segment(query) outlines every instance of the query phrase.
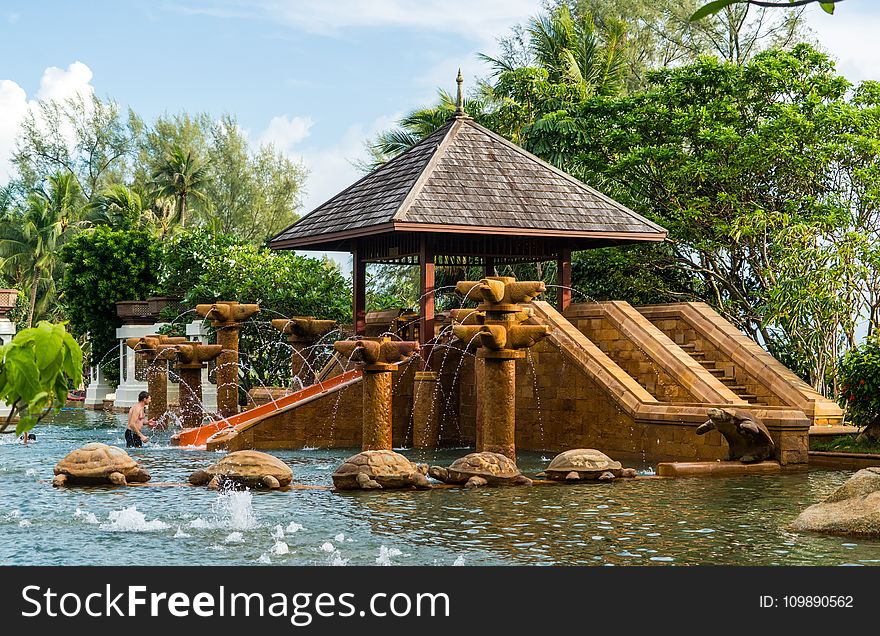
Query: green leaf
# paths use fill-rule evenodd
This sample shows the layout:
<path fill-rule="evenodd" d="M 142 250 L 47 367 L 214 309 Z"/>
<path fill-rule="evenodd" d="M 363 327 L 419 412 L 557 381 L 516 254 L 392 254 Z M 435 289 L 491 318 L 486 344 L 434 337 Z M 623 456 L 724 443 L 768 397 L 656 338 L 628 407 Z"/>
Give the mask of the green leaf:
<path fill-rule="evenodd" d="M 714 0 L 699 8 L 690 18 L 691 22 L 697 21 L 708 16 L 713 15 L 730 5 L 738 2 L 741 0 Z"/>
<path fill-rule="evenodd" d="M 833 14 L 835 9 L 835 3 L 831 2 L 819 2 L 820 7 L 828 14 Z"/>

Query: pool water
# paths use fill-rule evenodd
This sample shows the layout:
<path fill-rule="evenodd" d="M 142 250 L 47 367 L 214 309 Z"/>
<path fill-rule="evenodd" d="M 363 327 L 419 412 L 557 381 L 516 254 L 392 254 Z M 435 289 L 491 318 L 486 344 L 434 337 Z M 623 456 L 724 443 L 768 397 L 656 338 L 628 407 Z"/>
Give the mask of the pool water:
<path fill-rule="evenodd" d="M 6 434 L 0 438 L 0 565 L 241 565 L 265 563 L 286 565 L 637 565 L 702 564 L 763 565 L 864 565 L 880 563 L 880 542 L 800 534 L 785 529 L 800 510 L 824 498 L 852 474 L 845 471 L 808 471 L 771 476 L 623 480 L 578 485 L 393 492 L 372 491 L 341 493 L 324 490 L 218 493 L 202 488 L 172 486 L 53 488 L 50 483 L 55 463 L 74 448 L 93 441 L 123 445 L 124 419 L 117 415 L 70 408 L 36 430 L 38 441 L 25 447 Z M 151 473 L 153 482 L 184 482 L 191 471 L 216 461 L 218 454 L 168 446 L 169 433 L 159 433 L 147 447 L 129 450 Z M 291 467 L 298 483 L 329 485 L 331 473 L 353 450 L 275 451 Z M 413 460 L 446 465 L 467 449 L 445 449 L 430 453 L 403 451 Z M 552 454 L 524 453 L 518 459 L 523 471 L 531 475 L 543 469 Z"/>

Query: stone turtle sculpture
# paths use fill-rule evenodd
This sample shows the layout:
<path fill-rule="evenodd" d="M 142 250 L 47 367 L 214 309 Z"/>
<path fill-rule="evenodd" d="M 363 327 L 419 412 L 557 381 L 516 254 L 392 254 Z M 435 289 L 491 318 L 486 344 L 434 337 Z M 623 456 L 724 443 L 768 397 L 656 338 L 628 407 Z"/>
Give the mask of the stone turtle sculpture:
<path fill-rule="evenodd" d="M 54 471 L 53 487 L 74 484 L 85 485 L 108 484 L 124 485 L 149 481 L 150 475 L 123 449 L 101 443 L 90 443 L 73 451 L 56 464 Z"/>
<path fill-rule="evenodd" d="M 523 475 L 512 460 L 501 454 L 489 452 L 474 452 L 454 461 L 448 468 L 433 466 L 428 470 L 430 476 L 444 483 L 457 484 L 463 484 L 468 488 L 489 485 L 531 485 L 532 481 Z"/>
<path fill-rule="evenodd" d="M 294 477 L 292 471 L 284 462 L 269 454 L 251 450 L 243 450 L 229 453 L 219 461 L 204 470 L 197 470 L 190 475 L 189 482 L 194 485 L 206 485 L 211 489 L 217 489 L 224 485 L 228 484 L 252 488 L 264 488 L 275 489 L 289 485 Z"/>
<path fill-rule="evenodd" d="M 559 481 L 582 481 L 593 480 L 608 481 L 620 477 L 635 477 L 636 471 L 630 468 L 623 468 L 620 462 L 613 460 L 602 452 L 594 449 L 572 449 L 559 454 L 553 459 L 544 472 L 546 478 Z"/>
<path fill-rule="evenodd" d="M 332 475 L 334 486 L 341 490 L 364 489 L 394 489 L 414 487 L 421 488 L 431 488 L 427 478 L 427 465 L 414 463 L 398 453 L 388 450 L 367 450 L 348 458 Z"/>
<path fill-rule="evenodd" d="M 729 408 L 709 408 L 708 412 L 709 420 L 696 429 L 696 434 L 701 435 L 712 430 L 718 430 L 724 437 L 729 447 L 728 461 L 738 460 L 744 463 L 755 463 L 772 458 L 775 448 L 774 443 L 766 427 L 757 417 L 748 412 Z"/>

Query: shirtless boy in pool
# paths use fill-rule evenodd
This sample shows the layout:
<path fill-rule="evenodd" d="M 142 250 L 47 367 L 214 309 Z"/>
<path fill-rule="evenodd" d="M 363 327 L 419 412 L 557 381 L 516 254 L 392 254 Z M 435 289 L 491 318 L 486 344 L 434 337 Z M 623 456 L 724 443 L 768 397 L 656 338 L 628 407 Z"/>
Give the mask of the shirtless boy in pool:
<path fill-rule="evenodd" d="M 151 403 L 151 397 L 147 391 L 141 391 L 138 397 L 138 402 L 131 407 L 128 414 L 128 421 L 125 433 L 126 447 L 140 447 L 145 443 L 149 441 L 149 437 L 143 434 L 142 430 L 142 426 L 146 425 L 150 426 L 153 421 L 149 421 L 145 413 L 146 407 Z"/>

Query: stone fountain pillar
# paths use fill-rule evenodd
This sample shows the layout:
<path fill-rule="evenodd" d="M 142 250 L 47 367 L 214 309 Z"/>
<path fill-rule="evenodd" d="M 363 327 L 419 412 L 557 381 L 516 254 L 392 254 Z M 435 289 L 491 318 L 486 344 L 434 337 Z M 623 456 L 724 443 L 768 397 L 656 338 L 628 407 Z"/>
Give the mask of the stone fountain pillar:
<path fill-rule="evenodd" d="M 202 403 L 202 370 L 207 367 L 205 363 L 218 357 L 222 350 L 222 345 L 206 345 L 195 342 L 174 345 L 176 354 L 177 362 L 175 366 L 180 376 L 179 405 L 181 420 L 181 425 L 185 428 L 191 428 L 201 425 L 205 410 Z"/>
<path fill-rule="evenodd" d="M 415 373 L 414 384 L 413 427 L 413 448 L 426 449 L 436 448 L 439 444 L 439 400 L 437 399 L 438 383 L 439 375 L 433 371 L 420 371 Z"/>
<path fill-rule="evenodd" d="M 363 417 L 362 450 L 392 450 L 392 380 L 391 375 L 397 363 L 401 362 L 415 354 L 419 349 L 419 343 L 408 341 L 394 341 L 386 337 L 377 339 L 365 339 L 353 341 L 338 341 L 333 345 L 337 351 L 356 363 L 363 372 Z"/>
<path fill-rule="evenodd" d="M 528 317 L 517 303 L 528 302 L 546 289 L 542 281 L 517 282 L 513 277 L 488 277 L 478 281 L 462 281 L 457 284 L 456 291 L 467 298 L 483 300 L 476 310 L 455 310 L 452 319 L 460 324 L 453 325 L 453 335 L 467 343 L 478 342 L 477 358 L 483 363 L 478 374 L 478 402 L 481 406 L 478 419 L 477 450 L 499 453 L 515 461 L 515 360 L 525 357 L 525 350 L 549 334 L 549 327 L 542 325 L 524 325 Z"/>
<path fill-rule="evenodd" d="M 316 375 L 311 367 L 314 360 L 314 347 L 318 340 L 336 327 L 336 322 L 332 320 L 318 320 L 310 316 L 295 316 L 288 319 L 275 319 L 271 321 L 273 327 L 288 336 L 288 342 L 292 345 L 291 366 L 292 375 L 294 382 L 297 377 L 304 387 L 314 383 Z"/>
<path fill-rule="evenodd" d="M 162 335 L 151 335 L 138 338 L 131 338 L 127 340 L 128 347 L 143 358 L 146 364 L 147 390 L 153 399 L 149 408 L 150 417 L 157 420 L 165 416 L 168 411 L 168 395 L 167 366 L 169 361 L 174 359 L 176 355 L 175 345 L 187 342 L 186 337 L 170 337 Z"/>
<path fill-rule="evenodd" d="M 196 312 L 204 318 L 211 320 L 217 335 L 217 344 L 223 349 L 217 360 L 216 380 L 217 384 L 217 408 L 221 417 L 229 417 L 238 413 L 238 406 L 239 334 L 241 323 L 260 311 L 259 304 L 243 304 L 233 301 L 224 301 L 211 304 L 201 304 L 196 306 Z"/>

